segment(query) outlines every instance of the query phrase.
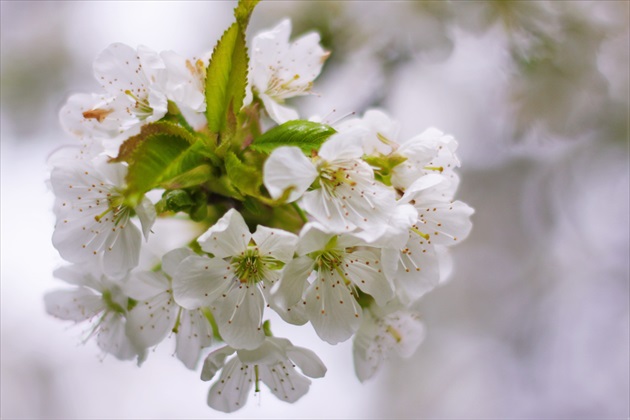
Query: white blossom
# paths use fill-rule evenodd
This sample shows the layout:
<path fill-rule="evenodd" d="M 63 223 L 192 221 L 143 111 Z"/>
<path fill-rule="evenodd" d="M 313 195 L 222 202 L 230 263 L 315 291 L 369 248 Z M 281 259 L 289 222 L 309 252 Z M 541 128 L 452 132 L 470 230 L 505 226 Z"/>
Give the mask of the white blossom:
<path fill-rule="evenodd" d="M 363 152 L 361 145 L 361 129 L 332 135 L 321 147 L 317 156 L 311 159 L 306 158 L 296 147 L 280 147 L 274 150 L 264 164 L 263 173 L 264 184 L 273 198 L 279 198 L 288 187 L 293 189 L 288 201 L 295 201 L 301 196 L 301 204 L 308 213 L 327 228 L 336 232 L 350 232 L 359 228 L 375 240 L 382 231 L 382 227 L 387 224 L 395 207 L 395 191 L 374 179 L 373 169 L 361 159 Z"/>
<path fill-rule="evenodd" d="M 159 120 L 166 114 L 168 100 L 165 91 L 165 84 L 168 78 L 163 61 L 157 53 L 143 46 L 136 49 L 121 43 L 114 43 L 101 52 L 94 61 L 94 74 L 103 91 L 98 94 L 78 94 L 72 95 L 60 113 L 60 118 L 67 131 L 82 137 L 92 137 L 103 141 L 106 149 L 110 153 L 115 153 L 124 138 L 137 134 L 143 124 Z"/>
<path fill-rule="evenodd" d="M 463 202 L 446 199 L 447 195 L 443 194 L 444 187 L 450 191 L 449 181 L 439 174 L 430 174 L 418 179 L 407 191 L 399 202 L 413 205 L 417 213 L 417 217 L 408 229 L 406 244 L 401 247 L 386 247 L 382 250 L 383 268 L 387 276 L 394 283 L 398 298 L 405 303 L 413 302 L 438 285 L 444 276 L 440 271 L 440 259 L 438 255 L 444 253 L 438 248 L 452 245 L 466 238 L 471 231 L 472 225 L 470 218 L 474 210 Z"/>
<path fill-rule="evenodd" d="M 90 161 L 77 160 L 63 166 L 55 167 L 51 173 L 51 185 L 56 197 L 55 210 L 57 221 L 53 235 L 53 243 L 64 259 L 76 263 L 102 264 L 103 273 L 112 276 L 123 275 L 138 264 L 141 241 L 141 232 L 131 221 L 132 215 L 137 214 L 142 224 L 144 234 L 147 238 L 155 218 L 155 211 L 151 202 L 145 197 L 133 209 L 125 201 L 124 192 L 124 179 L 127 168 L 122 164 L 109 164 L 103 156 Z"/>
<path fill-rule="evenodd" d="M 252 235 L 240 213 L 232 208 L 221 219 L 198 239 L 203 251 L 213 254 L 213 258 L 195 255 L 184 259 L 178 268 L 173 280 L 174 298 L 183 308 L 194 309 L 201 307 L 210 307 L 217 322 L 220 334 L 224 341 L 232 347 L 250 349 L 258 347 L 264 339 L 262 328 L 262 319 L 265 301 L 270 289 L 279 277 L 279 269 L 292 259 L 297 239 L 295 235 L 282 230 L 268 228 L 260 225 Z"/>
<path fill-rule="evenodd" d="M 139 363 L 144 359 L 145 354 L 142 348 L 138 348 L 127 336 L 125 332 L 126 316 L 129 304 L 129 299 L 123 292 L 119 283 L 85 265 L 74 265 L 57 269 L 53 275 L 77 287 L 69 290 L 60 290 L 47 293 L 44 298 L 47 312 L 60 319 L 73 321 L 79 323 L 87 321 L 90 325 L 85 341 L 95 336 L 98 345 L 104 353 L 112 354 L 119 359 L 128 360 L 138 356 Z"/>
<path fill-rule="evenodd" d="M 310 350 L 292 345 L 290 341 L 286 339 L 271 337 L 266 337 L 261 345 L 255 349 L 249 350 L 237 350 L 229 346 L 223 347 L 208 355 L 205 360 L 201 376 L 202 381 L 210 381 L 220 369 L 220 376 L 210 389 L 207 402 L 210 407 L 228 413 L 233 412 L 244 406 L 253 386 L 255 394 L 260 392 L 260 382 L 264 383 L 274 395 L 283 401 L 291 403 L 295 402 L 308 392 L 311 382 L 306 376 L 313 378 L 319 378 L 325 376 L 326 368 L 317 355 Z M 226 358 L 235 353 L 235 357 L 226 362 Z M 295 370 L 296 365 L 302 373 Z"/>
<path fill-rule="evenodd" d="M 291 23 L 288 19 L 283 21 L 271 30 L 259 34 L 253 39 L 250 54 L 249 82 L 251 90 L 263 103 L 270 118 L 279 124 L 299 118 L 298 113 L 293 109 L 284 105 L 285 99 L 306 94 L 311 90 L 314 80 L 319 74 L 323 65 L 329 54 L 319 45 L 320 39 L 318 33 L 310 33 L 290 43 Z M 251 94 L 248 89 L 247 105 L 251 100 Z"/>
<path fill-rule="evenodd" d="M 362 240 L 347 234 L 338 235 L 327 231 L 322 226 L 315 223 L 309 223 L 302 230 L 297 249 L 298 257 L 288 263 L 283 271 L 280 284 L 274 294 L 277 304 L 283 308 L 289 308 L 302 300 L 308 318 L 319 336 L 332 345 L 347 340 L 360 327 L 362 310 L 357 300 L 360 292 L 371 295 L 379 305 L 383 305 L 393 297 L 392 286 L 383 273 L 380 262 L 380 249 L 366 246 Z M 304 293 L 305 283 L 309 286 Z"/>
<path fill-rule="evenodd" d="M 147 348 L 158 344 L 171 332 L 176 334 L 176 346 L 175 355 L 190 369 L 194 369 L 197 364 L 202 349 L 211 345 L 213 334 L 212 326 L 201 309 L 188 310 L 181 307 L 174 301 L 171 280 L 177 267 L 183 259 L 194 254 L 190 249 L 179 248 L 169 252 L 162 259 L 162 270 L 157 272 L 144 272 L 134 273 L 125 285 L 124 289 L 128 296 L 136 300 L 136 304 L 128 314 L 127 329 L 128 336 L 141 348 Z"/>
<path fill-rule="evenodd" d="M 404 358 L 410 357 L 417 349 L 424 339 L 425 335 L 425 328 L 416 312 L 403 309 L 397 310 L 390 313 L 375 315 L 369 308 L 364 310 L 363 321 L 355 336 L 353 343 L 353 356 L 355 371 L 360 381 L 364 381 L 371 378 L 384 360 L 388 359 L 392 353 Z"/>

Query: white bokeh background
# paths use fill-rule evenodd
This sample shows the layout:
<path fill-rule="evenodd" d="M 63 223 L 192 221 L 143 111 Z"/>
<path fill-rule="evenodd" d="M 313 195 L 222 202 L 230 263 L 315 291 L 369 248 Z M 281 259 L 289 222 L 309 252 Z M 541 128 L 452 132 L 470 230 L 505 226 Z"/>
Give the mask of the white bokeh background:
<path fill-rule="evenodd" d="M 298 328 L 273 320 L 274 333 L 287 336 L 296 344 L 314 349 L 328 367 L 327 377 L 314 381 L 308 394 L 294 405 L 283 404 L 267 392 L 251 398 L 246 408 L 230 416 L 211 410 L 205 403 L 208 386 L 171 355 L 171 343 L 160 344 L 141 368 L 110 357 L 101 362 L 95 343 L 80 344 L 81 329 L 45 315 L 43 294 L 63 285 L 51 273 L 62 261 L 50 242 L 54 223 L 51 194 L 46 187 L 48 154 L 58 146 L 70 143 L 57 122 L 57 112 L 70 93 L 97 89 L 90 72 L 94 56 L 113 41 L 194 55 L 210 49 L 229 23 L 234 2 L 2 2 L 1 225 L 1 418 L 627 418 L 629 414 L 629 160 L 628 153 L 629 51 L 627 2 L 563 2 L 562 16 L 582 16 L 589 33 L 577 45 L 563 35 L 550 30 L 560 47 L 554 53 L 573 70 L 552 83 L 515 74 L 511 39 L 500 24 L 483 24 L 488 2 L 425 3 L 417 11 L 413 2 L 262 2 L 251 21 L 250 35 L 290 15 L 299 29 L 321 29 L 329 45 L 338 46 L 312 96 L 299 102 L 304 115 L 343 115 L 375 104 L 387 109 L 402 125 L 402 139 L 435 125 L 459 139 L 462 182 L 458 197 L 476 209 L 472 236 L 453 250 L 455 268 L 450 283 L 423 298 L 417 306 L 428 328 L 427 340 L 410 360 L 390 360 L 373 380 L 362 385 L 353 374 L 350 341 L 333 347 L 321 342 L 309 326 Z M 180 226 L 163 225 L 150 245 L 166 248 L 170 230 Z M 524 2 L 517 2 L 521 20 L 546 21 Z M 540 96 L 522 105 L 536 91 Z M 565 82 L 574 96 L 561 89 Z"/>

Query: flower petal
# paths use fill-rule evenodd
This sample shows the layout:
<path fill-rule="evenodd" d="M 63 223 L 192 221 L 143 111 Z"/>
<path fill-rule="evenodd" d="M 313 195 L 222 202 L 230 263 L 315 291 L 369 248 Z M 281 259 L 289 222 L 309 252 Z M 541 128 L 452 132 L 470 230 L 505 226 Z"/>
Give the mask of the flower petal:
<path fill-rule="evenodd" d="M 60 290 L 47 293 L 44 297 L 46 311 L 51 315 L 64 320 L 71 320 L 76 322 L 80 322 L 92 318 L 105 309 L 105 306 L 101 297 L 85 287 L 81 287 L 73 290 Z"/>
<path fill-rule="evenodd" d="M 285 311 L 299 302 L 302 298 L 305 285 L 309 276 L 313 270 L 314 260 L 307 256 L 302 256 L 290 261 L 284 268 L 281 275 L 280 282 L 276 289 L 272 289 L 272 299 L 275 304 Z"/>
<path fill-rule="evenodd" d="M 277 396 L 280 400 L 292 403 L 296 401 L 308 392 L 311 382 L 310 380 L 299 373 L 288 363 L 280 361 L 272 365 L 258 365 L 260 378 L 269 388 L 273 394 Z"/>
<path fill-rule="evenodd" d="M 243 364 L 237 358 L 233 358 L 225 366 L 222 371 L 219 379 L 210 389 L 207 402 L 210 407 L 223 412 L 230 413 L 242 408 L 246 402 L 254 380 L 254 366 L 250 364 Z"/>
<path fill-rule="evenodd" d="M 259 96 L 263 103 L 266 111 L 269 117 L 278 124 L 284 124 L 285 122 L 299 119 L 299 114 L 295 109 L 279 103 L 277 101 L 265 94 L 260 94 Z"/>
<path fill-rule="evenodd" d="M 141 234 L 138 228 L 128 220 L 124 221 L 120 221 L 116 227 L 118 233 L 109 236 L 103 256 L 103 272 L 109 276 L 116 277 L 124 274 L 138 265 L 141 242 Z"/>
<path fill-rule="evenodd" d="M 162 271 L 163 271 L 172 278 L 174 277 L 178 267 L 184 259 L 190 256 L 197 256 L 191 249 L 187 248 L 177 248 L 165 254 L 162 258 Z"/>
<path fill-rule="evenodd" d="M 283 146 L 274 150 L 267 159 L 263 167 L 263 180 L 264 184 L 272 198 L 276 199 L 282 196 L 285 190 L 289 188 L 293 188 L 288 198 L 287 202 L 292 202 L 300 198 L 317 177 L 317 171 L 309 159 L 307 159 L 299 148 L 290 146 Z"/>
<path fill-rule="evenodd" d="M 125 294 L 129 297 L 136 300 L 145 300 L 150 299 L 170 289 L 170 281 L 163 273 L 159 272 L 142 271 L 140 272 L 132 273 L 131 280 L 125 283 L 121 286 Z"/>
<path fill-rule="evenodd" d="M 348 254 L 349 262 L 345 264 L 345 275 L 364 292 L 372 296 L 378 305 L 382 306 L 394 296 L 392 287 L 382 271 L 379 255 L 374 248 L 356 251 Z"/>
<path fill-rule="evenodd" d="M 239 349 L 255 349 L 261 345 L 265 337 L 262 327 L 262 321 L 264 305 L 264 300 L 261 292 L 258 287 L 240 283 L 235 278 L 231 290 L 218 298 L 213 304 L 213 312 L 222 338 L 229 346 Z"/>
<path fill-rule="evenodd" d="M 327 369 L 319 357 L 312 351 L 305 348 L 294 346 L 289 346 L 286 351 L 289 359 L 295 363 L 305 375 L 314 378 L 320 378 L 325 376 Z"/>
<path fill-rule="evenodd" d="M 224 346 L 212 352 L 205 358 L 201 374 L 201 381 L 208 381 L 212 379 L 217 372 L 223 368 L 225 364 L 226 358 L 235 352 L 236 350 L 228 346 Z"/>
<path fill-rule="evenodd" d="M 215 299 L 226 291 L 233 276 L 229 264 L 221 259 L 195 255 L 186 258 L 179 266 L 172 281 L 175 301 L 181 306 L 187 309 L 195 309 L 205 306 L 209 306 Z"/>
<path fill-rule="evenodd" d="M 236 209 L 231 209 L 210 228 L 198 238 L 198 243 L 200 244 L 203 251 L 214 254 L 215 257 L 224 258 L 239 255 L 246 250 L 251 237 L 250 231 L 241 214 Z"/>
<path fill-rule="evenodd" d="M 114 312 L 106 312 L 100 322 L 97 337 L 97 345 L 105 352 L 113 355 L 120 360 L 130 360 L 137 356 L 141 359 L 143 351 L 137 348 L 126 334 L 125 319 L 122 315 Z"/>
<path fill-rule="evenodd" d="M 161 293 L 147 300 L 139 301 L 127 316 L 126 333 L 138 347 L 145 349 L 155 345 L 163 340 L 175 324 L 177 315 L 179 308 L 174 301 L 170 290 Z"/>
<path fill-rule="evenodd" d="M 440 278 L 439 266 L 433 245 L 427 243 L 425 239 L 414 233 L 411 233 L 404 250 L 382 249 L 383 269 L 387 277 L 394 282 L 396 291 L 399 298 L 403 303 L 410 303 L 418 299 L 428 292 L 432 290 L 439 284 Z"/>
<path fill-rule="evenodd" d="M 148 240 L 149 234 L 157 216 L 155 208 L 152 202 L 148 198 L 144 197 L 139 205 L 135 207 L 135 211 L 141 223 L 142 229 L 143 234 L 146 240 Z"/>
<path fill-rule="evenodd" d="M 298 237 L 294 234 L 281 229 L 274 229 L 259 225 L 252 237 L 262 257 L 272 257 L 279 261 L 286 263 L 292 260 L 298 240 Z"/>
<path fill-rule="evenodd" d="M 180 316 L 180 322 L 176 338 L 176 357 L 181 360 L 188 369 L 194 370 L 198 362 L 202 349 L 211 345 L 213 337 L 213 332 L 212 327 L 207 319 L 201 310 L 196 310 L 190 311 L 186 310 L 182 310 Z"/>
<path fill-rule="evenodd" d="M 360 326 L 362 311 L 342 279 L 326 271 L 321 271 L 306 293 L 306 312 L 316 332 L 321 339 L 331 344 L 335 344 L 347 340 Z"/>

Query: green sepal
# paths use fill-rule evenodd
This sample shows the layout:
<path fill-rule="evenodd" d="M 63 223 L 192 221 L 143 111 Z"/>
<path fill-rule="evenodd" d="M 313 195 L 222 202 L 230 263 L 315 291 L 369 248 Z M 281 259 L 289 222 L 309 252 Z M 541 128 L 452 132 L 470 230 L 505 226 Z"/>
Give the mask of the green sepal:
<path fill-rule="evenodd" d="M 227 176 L 232 186 L 236 188 L 244 195 L 256 197 L 260 196 L 260 188 L 262 184 L 262 170 L 253 166 L 248 165 L 242 162 L 233 152 L 229 152 L 225 159 L 225 167 Z"/>
<path fill-rule="evenodd" d="M 389 155 L 377 155 L 363 156 L 363 160 L 371 166 L 375 168 L 375 177 L 381 182 L 388 186 L 391 186 L 391 181 L 392 171 L 394 168 L 407 160 L 404 156 L 394 153 Z"/>
<path fill-rule="evenodd" d="M 239 22 L 235 22 L 225 32 L 215 47 L 206 72 L 205 90 L 206 108 L 206 116 L 210 132 L 217 135 L 221 143 L 227 132 L 234 132 L 236 128 L 236 118 L 243 104 L 247 82 L 248 58 L 243 29 Z"/>
<path fill-rule="evenodd" d="M 214 178 L 213 169 L 207 165 L 199 165 L 181 174 L 170 177 L 166 177 L 167 181 L 161 182 L 160 187 L 169 190 L 192 187 L 203 184 Z M 191 158 L 197 159 L 200 156 L 192 156 Z M 189 153 L 185 153 L 188 158 Z"/>
<path fill-rule="evenodd" d="M 318 151 L 321 145 L 332 135 L 336 133 L 335 129 L 328 125 L 304 120 L 292 120 L 273 128 L 255 139 L 249 147 L 257 152 L 270 153 L 275 149 L 282 146 L 295 146 L 300 148 L 305 154 L 310 156 L 314 151 Z"/>
<path fill-rule="evenodd" d="M 188 211 L 194 203 L 189 192 L 181 189 L 169 191 L 164 192 L 161 199 L 155 205 L 157 213 L 162 213 L 171 211 L 176 213 L 182 211 Z"/>

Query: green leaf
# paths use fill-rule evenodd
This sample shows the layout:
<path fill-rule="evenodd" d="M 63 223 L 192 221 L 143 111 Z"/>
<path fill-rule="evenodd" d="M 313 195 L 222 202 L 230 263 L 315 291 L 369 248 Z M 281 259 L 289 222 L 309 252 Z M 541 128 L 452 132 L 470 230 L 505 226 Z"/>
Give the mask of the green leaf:
<path fill-rule="evenodd" d="M 223 35 L 214 49 L 210 62 L 206 71 L 206 83 L 205 87 L 206 105 L 206 115 L 209 130 L 214 134 L 222 135 L 227 131 L 234 132 L 236 123 L 235 115 L 239 112 L 243 104 L 247 82 L 248 58 L 244 35 L 242 26 L 236 21 Z M 246 13 L 247 6 L 243 6 L 244 10 L 241 14 Z"/>
<path fill-rule="evenodd" d="M 135 149 L 130 162 L 126 179 L 129 191 L 143 193 L 150 190 L 158 185 L 164 174 L 172 163 L 175 160 L 190 147 L 190 144 L 180 137 L 161 133 L 149 136 L 140 144 Z"/>
<path fill-rule="evenodd" d="M 129 166 L 126 179 L 127 185 L 127 194 L 131 197 L 137 199 L 144 193 L 156 187 L 161 186 L 167 188 L 180 188 L 192 186 L 207 182 L 212 178 L 212 169 L 208 164 L 208 151 L 203 141 L 197 141 L 196 137 L 180 126 L 169 122 L 159 122 L 144 126 L 140 134 L 129 139 L 121 146 L 118 157 L 113 160 L 117 162 L 123 161 L 128 162 Z"/>
<path fill-rule="evenodd" d="M 120 147 L 118 156 L 110 160 L 113 162 L 120 162 L 124 161 L 129 163 L 133 163 L 134 158 L 137 154 L 137 150 L 148 138 L 159 134 L 162 135 L 168 135 L 177 137 L 190 145 L 196 142 L 195 136 L 180 126 L 172 122 L 164 121 L 154 122 L 143 126 L 140 133 L 127 139 Z"/>
<path fill-rule="evenodd" d="M 256 5 L 258 4 L 259 0 L 239 0 L 238 4 L 234 11 L 234 15 L 238 23 L 240 24 L 244 32 L 248 24 L 249 19 Z"/>
<path fill-rule="evenodd" d="M 225 165 L 227 176 L 232 185 L 238 189 L 242 194 L 256 197 L 260 196 L 260 188 L 262 184 L 262 170 L 258 169 L 254 166 L 251 166 L 244 163 L 232 152 L 226 155 Z"/>
<path fill-rule="evenodd" d="M 317 151 L 322 144 L 332 135 L 337 132 L 330 126 L 324 124 L 303 120 L 292 120 L 273 128 L 254 140 L 249 147 L 254 150 L 265 153 L 270 153 L 276 148 L 282 146 L 294 146 L 298 147 L 307 155 L 311 155 L 312 151 Z"/>

